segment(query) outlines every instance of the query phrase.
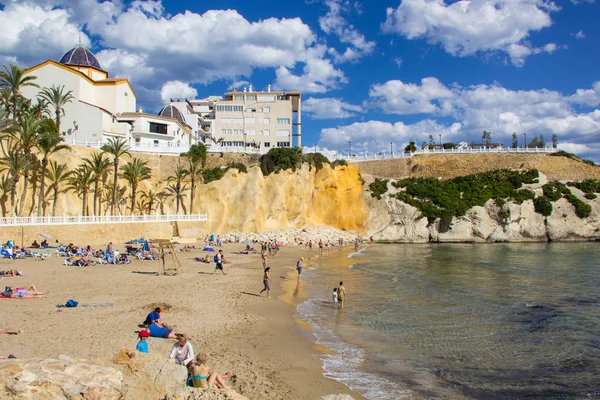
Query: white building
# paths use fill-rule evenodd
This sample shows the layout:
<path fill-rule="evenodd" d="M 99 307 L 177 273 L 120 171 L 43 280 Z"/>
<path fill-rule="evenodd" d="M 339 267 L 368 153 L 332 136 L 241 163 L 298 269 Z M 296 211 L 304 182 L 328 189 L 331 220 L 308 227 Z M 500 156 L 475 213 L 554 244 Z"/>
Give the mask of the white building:
<path fill-rule="evenodd" d="M 42 88 L 54 86 L 64 86 L 64 93 L 71 91 L 74 100 L 64 106 L 64 115 L 61 120 L 61 132 L 68 139 L 80 142 L 104 142 L 111 137 L 121 137 L 126 139 L 132 147 L 139 146 L 165 146 L 191 143 L 193 138 L 191 134 L 191 127 L 181 118 L 169 114 L 168 110 L 161 110 L 161 115 L 146 114 L 136 110 L 136 96 L 128 80 L 124 78 L 109 78 L 107 71 L 103 70 L 93 53 L 84 47 L 77 46 L 66 53 L 59 62 L 49 60 L 27 69 L 24 74 L 36 76 L 35 83 Z M 25 97 L 35 100 L 41 89 L 33 87 L 23 87 L 22 92 Z"/>

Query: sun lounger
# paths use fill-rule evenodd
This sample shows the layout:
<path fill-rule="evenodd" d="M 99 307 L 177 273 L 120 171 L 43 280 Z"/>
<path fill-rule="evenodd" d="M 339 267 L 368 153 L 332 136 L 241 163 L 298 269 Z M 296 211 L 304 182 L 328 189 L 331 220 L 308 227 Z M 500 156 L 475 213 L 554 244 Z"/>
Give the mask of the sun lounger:
<path fill-rule="evenodd" d="M 57 255 L 61 257 L 67 257 L 67 253 L 66 250 L 58 248 L 56 250 Z"/>

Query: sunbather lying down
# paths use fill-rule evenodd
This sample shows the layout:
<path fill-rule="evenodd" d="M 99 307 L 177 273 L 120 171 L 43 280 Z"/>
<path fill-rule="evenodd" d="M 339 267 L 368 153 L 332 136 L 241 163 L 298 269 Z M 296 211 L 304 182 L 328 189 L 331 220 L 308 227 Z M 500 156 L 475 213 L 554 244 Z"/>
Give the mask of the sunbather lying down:
<path fill-rule="evenodd" d="M 12 269 L 8 270 L 4 270 L 0 271 L 0 276 L 12 277 L 17 276 L 23 276 L 24 274 L 24 272 L 23 271 L 19 271 L 15 269 Z"/>
<path fill-rule="evenodd" d="M 22 331 L 18 329 L 0 329 L 0 334 L 10 334 L 17 335 L 21 333 L 22 333 Z"/>
<path fill-rule="evenodd" d="M 199 262 L 210 263 L 211 261 L 209 254 L 205 254 L 207 255 L 203 258 L 201 257 L 196 257 L 195 256 L 194 261 Z"/>
<path fill-rule="evenodd" d="M 29 288 L 25 288 L 21 287 L 13 288 L 9 286 L 6 287 L 4 292 L 0 293 L 0 297 L 5 298 L 27 299 L 46 298 L 46 293 L 38 291 L 33 283 Z"/>

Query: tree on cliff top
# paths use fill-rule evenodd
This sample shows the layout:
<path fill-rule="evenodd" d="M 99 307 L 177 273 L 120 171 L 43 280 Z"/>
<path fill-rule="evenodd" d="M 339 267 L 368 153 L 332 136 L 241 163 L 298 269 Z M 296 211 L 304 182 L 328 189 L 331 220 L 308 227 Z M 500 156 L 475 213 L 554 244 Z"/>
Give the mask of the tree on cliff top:
<path fill-rule="evenodd" d="M 261 156 L 260 161 L 261 169 L 264 175 L 266 176 L 274 172 L 277 173 L 282 170 L 292 169 L 293 172 L 302 163 L 302 152 L 300 148 L 272 148 L 268 153 Z"/>

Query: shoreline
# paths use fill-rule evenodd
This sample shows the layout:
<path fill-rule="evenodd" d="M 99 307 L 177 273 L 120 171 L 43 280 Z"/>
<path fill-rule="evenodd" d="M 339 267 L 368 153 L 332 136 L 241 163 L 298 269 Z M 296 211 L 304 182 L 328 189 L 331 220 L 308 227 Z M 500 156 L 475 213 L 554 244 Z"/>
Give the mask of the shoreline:
<path fill-rule="evenodd" d="M 286 282 L 288 272 L 295 273 L 294 265 L 297 258 L 307 253 L 308 249 L 297 246 L 284 246 L 279 256 L 268 258 L 272 271 L 272 300 L 256 296 L 262 285 L 262 266 L 259 254 L 247 255 L 232 253 L 242 249 L 244 244 L 224 244 L 225 255 L 233 263 L 225 265 L 226 276 L 213 274 L 214 265 L 194 262 L 193 257 L 204 256 L 206 252 L 196 250 L 188 253 L 176 252 L 184 270 L 181 276 L 156 276 L 160 262 L 136 260 L 127 265 L 98 265 L 87 267 L 65 267 L 64 260 L 54 254 L 46 261 L 0 259 L 0 269 L 17 269 L 26 271 L 25 277 L 2 278 L 2 284 L 18 287 L 35 283 L 39 291 L 48 291 L 48 298 L 33 300 L 6 300 L 0 303 L 0 311 L 4 316 L 1 328 L 23 329 L 20 335 L 0 335 L 0 356 L 14 355 L 18 358 L 38 359 L 55 358 L 62 354 L 74 359 L 103 365 L 122 349 L 136 349 L 138 325 L 156 305 L 165 308 L 163 319 L 173 326 L 175 332 L 182 332 L 188 335 L 196 353 L 208 353 L 210 366 L 220 372 L 233 371 L 235 375 L 231 382 L 233 389 L 253 400 L 284 399 L 314 400 L 330 394 L 349 394 L 357 400 L 364 399 L 340 383 L 324 377 L 321 360 L 317 358 L 320 349 L 307 329 L 301 328 L 294 316 L 296 307 L 276 298 L 284 293 L 279 284 Z M 149 338 L 150 353 L 167 358 L 174 340 Z M 80 307 L 71 309 L 57 308 L 56 304 L 64 304 L 69 298 L 80 302 Z"/>

